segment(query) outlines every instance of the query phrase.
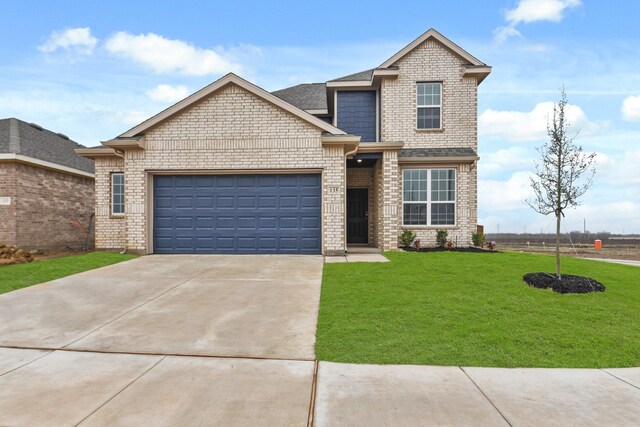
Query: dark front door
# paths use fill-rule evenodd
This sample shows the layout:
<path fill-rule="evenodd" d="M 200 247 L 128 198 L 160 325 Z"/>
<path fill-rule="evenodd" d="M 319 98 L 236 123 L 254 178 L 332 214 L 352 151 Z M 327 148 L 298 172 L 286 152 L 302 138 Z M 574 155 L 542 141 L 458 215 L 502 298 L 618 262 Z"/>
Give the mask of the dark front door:
<path fill-rule="evenodd" d="M 356 243 L 368 243 L 368 189 L 347 189 L 347 243 L 351 244 Z"/>

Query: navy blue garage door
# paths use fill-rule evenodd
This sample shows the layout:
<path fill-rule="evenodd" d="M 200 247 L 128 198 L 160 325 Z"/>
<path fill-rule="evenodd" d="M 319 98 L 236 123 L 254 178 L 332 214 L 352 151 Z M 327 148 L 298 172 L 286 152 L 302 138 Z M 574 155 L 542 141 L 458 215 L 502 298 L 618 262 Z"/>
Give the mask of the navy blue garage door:
<path fill-rule="evenodd" d="M 317 254 L 321 252 L 321 179 L 319 174 L 258 174 L 254 175 L 159 175 L 154 177 L 154 253 L 283 253 Z"/>

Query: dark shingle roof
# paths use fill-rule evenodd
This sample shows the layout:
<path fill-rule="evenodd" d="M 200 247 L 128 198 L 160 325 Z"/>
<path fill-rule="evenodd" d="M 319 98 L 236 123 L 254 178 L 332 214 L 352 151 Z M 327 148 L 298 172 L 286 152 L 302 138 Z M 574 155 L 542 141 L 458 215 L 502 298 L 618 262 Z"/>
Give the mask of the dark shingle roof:
<path fill-rule="evenodd" d="M 370 69 L 368 70 L 367 70 L 356 73 L 330 80 L 335 82 L 340 81 L 369 81 L 371 80 L 374 69 Z"/>
<path fill-rule="evenodd" d="M 0 119 L 0 153 L 15 153 L 92 173 L 94 172 L 94 164 L 93 160 L 81 157 L 76 154 L 74 149 L 85 147 L 71 140 L 67 137 L 14 118 Z"/>
<path fill-rule="evenodd" d="M 303 110 L 327 110 L 326 87 L 325 83 L 310 83 L 308 84 L 301 84 L 273 92 L 272 94 L 285 101 Z"/>
<path fill-rule="evenodd" d="M 433 157 L 470 157 L 472 156 L 477 157 L 476 153 L 472 148 L 458 147 L 452 148 L 431 148 L 409 149 L 401 149 L 398 154 L 399 157 L 426 157 L 424 158 Z"/>

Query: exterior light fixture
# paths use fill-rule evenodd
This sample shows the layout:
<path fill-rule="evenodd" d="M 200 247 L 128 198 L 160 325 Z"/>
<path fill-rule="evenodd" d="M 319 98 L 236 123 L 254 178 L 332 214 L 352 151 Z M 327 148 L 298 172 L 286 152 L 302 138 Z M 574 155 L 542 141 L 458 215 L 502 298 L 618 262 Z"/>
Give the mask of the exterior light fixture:
<path fill-rule="evenodd" d="M 362 159 L 357 159 L 358 164 L 359 163 L 362 163 Z"/>

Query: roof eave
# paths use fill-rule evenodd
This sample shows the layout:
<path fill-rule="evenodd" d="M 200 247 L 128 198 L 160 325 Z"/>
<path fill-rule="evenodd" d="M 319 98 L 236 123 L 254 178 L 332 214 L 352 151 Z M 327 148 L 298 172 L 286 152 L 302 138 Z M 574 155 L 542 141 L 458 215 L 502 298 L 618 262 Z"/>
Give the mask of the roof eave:
<path fill-rule="evenodd" d="M 93 159 L 100 157 L 121 157 L 115 149 L 109 147 L 101 148 L 81 148 L 73 150 L 80 156 Z"/>
<path fill-rule="evenodd" d="M 408 164 L 423 163 L 435 163 L 439 164 L 450 163 L 473 163 L 481 159 L 477 156 L 453 156 L 431 157 L 398 157 L 398 163 Z"/>
<path fill-rule="evenodd" d="M 430 38 L 433 38 L 438 41 L 453 52 L 467 61 L 472 65 L 480 66 L 485 64 L 465 50 L 433 28 L 431 28 L 395 54 L 382 64 L 381 64 L 379 68 L 386 68 L 391 66 L 418 46 Z"/>
<path fill-rule="evenodd" d="M 345 132 L 333 126 L 272 94 L 232 73 L 230 73 L 221 78 L 145 121 L 119 136 L 119 138 L 125 138 L 138 136 L 147 130 L 166 120 L 175 114 L 211 94 L 220 90 L 230 84 L 235 84 L 274 105 L 314 125 L 322 130 L 335 134 L 345 134 Z"/>

